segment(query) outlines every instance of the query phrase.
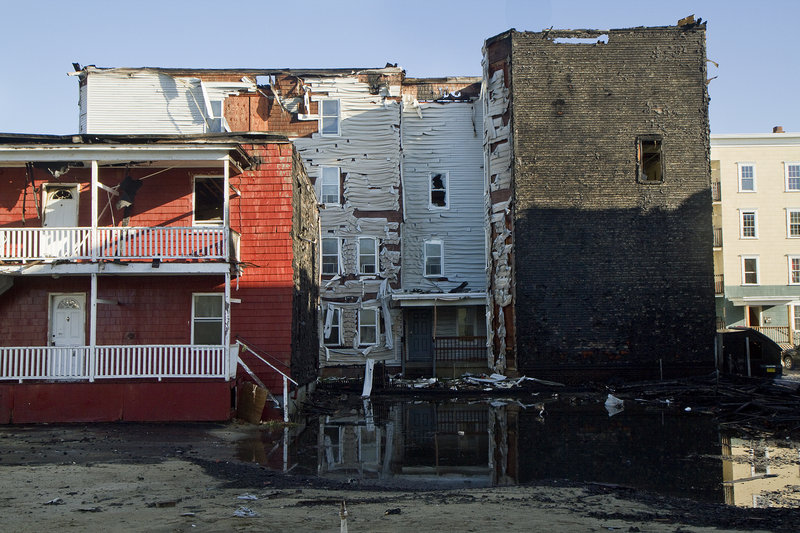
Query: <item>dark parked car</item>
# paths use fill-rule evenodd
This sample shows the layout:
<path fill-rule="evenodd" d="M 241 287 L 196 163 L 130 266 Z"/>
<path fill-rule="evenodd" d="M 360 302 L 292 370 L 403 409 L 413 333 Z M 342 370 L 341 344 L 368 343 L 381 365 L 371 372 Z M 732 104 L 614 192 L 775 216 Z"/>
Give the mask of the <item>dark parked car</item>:
<path fill-rule="evenodd" d="M 784 366 L 787 361 L 781 346 L 765 335 L 752 329 L 744 327 L 733 327 L 722 332 L 723 356 L 723 366 L 722 370 L 734 374 L 749 376 L 759 376 L 776 377 L 782 375 L 782 362 Z M 793 359 L 789 355 L 789 369 L 793 363 Z"/>
<path fill-rule="evenodd" d="M 781 355 L 783 367 L 787 370 L 793 369 L 797 363 L 800 363 L 799 354 L 796 348 L 790 348 L 783 351 Z"/>

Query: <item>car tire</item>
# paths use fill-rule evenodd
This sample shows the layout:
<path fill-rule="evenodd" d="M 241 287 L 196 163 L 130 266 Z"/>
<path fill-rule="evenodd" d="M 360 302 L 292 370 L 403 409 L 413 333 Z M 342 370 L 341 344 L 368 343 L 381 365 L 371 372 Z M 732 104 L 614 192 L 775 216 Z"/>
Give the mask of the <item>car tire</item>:
<path fill-rule="evenodd" d="M 789 370 L 793 369 L 793 363 L 794 363 L 792 355 L 786 354 L 783 358 L 783 365 L 785 369 Z"/>

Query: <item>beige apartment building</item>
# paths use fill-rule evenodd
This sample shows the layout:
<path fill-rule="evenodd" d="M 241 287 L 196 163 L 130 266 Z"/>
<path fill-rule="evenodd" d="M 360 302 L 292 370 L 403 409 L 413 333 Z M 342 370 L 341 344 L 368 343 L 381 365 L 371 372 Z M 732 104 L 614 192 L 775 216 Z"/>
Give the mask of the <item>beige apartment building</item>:
<path fill-rule="evenodd" d="M 711 134 L 711 165 L 713 208 L 715 286 L 718 328 L 736 326 L 749 326 L 760 330 L 780 344 L 789 344 L 800 335 L 800 133 L 787 133 L 777 126 L 771 134 Z"/>

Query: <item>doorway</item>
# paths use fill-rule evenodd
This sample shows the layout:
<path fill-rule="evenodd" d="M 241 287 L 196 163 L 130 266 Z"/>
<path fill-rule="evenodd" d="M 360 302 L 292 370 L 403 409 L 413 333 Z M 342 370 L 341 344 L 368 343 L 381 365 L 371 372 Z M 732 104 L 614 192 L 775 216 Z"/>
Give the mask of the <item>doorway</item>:
<path fill-rule="evenodd" d="M 407 362 L 428 363 L 432 363 L 434 352 L 432 330 L 432 311 L 429 309 L 414 309 L 407 311 L 407 329 L 408 327 L 407 358 Z"/>
<path fill-rule="evenodd" d="M 762 307 L 758 306 L 747 306 L 747 311 L 746 315 L 748 327 L 760 327 L 762 324 Z"/>
<path fill-rule="evenodd" d="M 71 232 L 67 230 L 61 230 L 57 228 L 73 228 L 78 226 L 78 205 L 79 193 L 77 185 L 58 185 L 44 184 L 44 206 L 43 227 L 52 229 L 42 233 L 41 250 L 43 257 L 67 257 L 72 254 L 71 245 Z"/>
<path fill-rule="evenodd" d="M 49 351 L 48 361 L 48 375 L 58 377 L 79 377 L 84 375 L 84 351 L 81 347 L 85 344 L 85 332 L 86 318 L 85 311 L 86 295 L 81 293 L 50 294 L 50 318 L 49 345 L 56 348 Z"/>

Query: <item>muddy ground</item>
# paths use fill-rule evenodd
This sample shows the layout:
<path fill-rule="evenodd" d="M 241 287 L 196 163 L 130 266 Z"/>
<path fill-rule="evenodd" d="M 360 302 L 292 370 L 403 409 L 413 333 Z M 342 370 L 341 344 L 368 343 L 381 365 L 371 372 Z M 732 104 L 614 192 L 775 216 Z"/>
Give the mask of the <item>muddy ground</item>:
<path fill-rule="evenodd" d="M 573 532 L 578 531 L 639 531 L 644 532 L 797 531 L 799 513 L 794 509 L 743 509 L 663 497 L 622 488 L 560 483 L 475 489 L 439 490 L 383 490 L 273 472 L 255 464 L 236 460 L 237 442 L 258 438 L 263 427 L 236 422 L 225 424 L 119 424 L 7 426 L 0 428 L 0 510 L 3 531 L 215 531 L 340 531 L 340 504 L 346 500 L 349 532 L 461 531 L 490 532 L 525 531 Z"/>

